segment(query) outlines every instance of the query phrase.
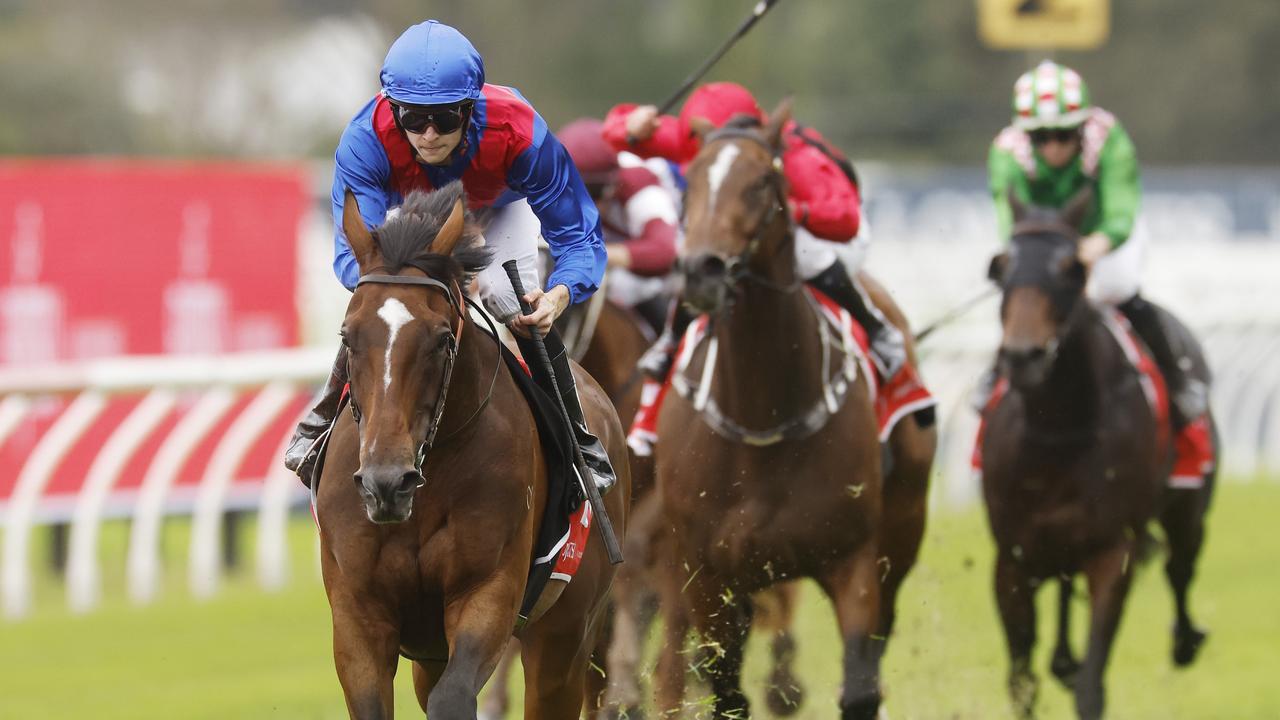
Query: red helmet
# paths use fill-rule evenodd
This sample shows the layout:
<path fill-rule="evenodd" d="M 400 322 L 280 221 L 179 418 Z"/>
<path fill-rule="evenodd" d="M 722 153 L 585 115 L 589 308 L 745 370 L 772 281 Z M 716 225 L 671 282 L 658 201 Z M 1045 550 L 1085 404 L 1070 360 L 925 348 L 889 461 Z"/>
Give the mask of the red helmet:
<path fill-rule="evenodd" d="M 593 118 L 581 118 L 564 125 L 555 135 L 565 147 L 583 179 L 587 183 L 601 183 L 610 181 L 619 167 L 617 153 L 604 139 L 602 134 L 603 122 Z"/>
<path fill-rule="evenodd" d="M 765 116 L 752 94 L 744 87 L 736 83 L 728 82 L 719 82 L 702 85 L 696 89 L 685 102 L 680 113 L 680 121 L 688 128 L 693 117 L 701 117 L 709 121 L 716 127 L 721 127 L 735 115 L 745 114 L 764 122 Z"/>

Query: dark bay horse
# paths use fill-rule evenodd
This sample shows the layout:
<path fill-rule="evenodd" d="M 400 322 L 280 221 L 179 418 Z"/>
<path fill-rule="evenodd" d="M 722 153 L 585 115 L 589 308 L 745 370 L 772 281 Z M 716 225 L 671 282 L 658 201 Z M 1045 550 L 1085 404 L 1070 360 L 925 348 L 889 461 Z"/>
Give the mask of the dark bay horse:
<path fill-rule="evenodd" d="M 665 521 L 671 525 L 668 559 L 661 585 L 665 638 L 657 673 L 659 709 L 671 712 L 683 702 L 686 665 L 682 651 L 690 624 L 710 653 L 699 664 L 715 695 L 714 717 L 746 717 L 749 707 L 740 685 L 743 646 L 752 619 L 751 593 L 784 580 L 814 577 L 834 603 L 842 641 L 845 672 L 840 706 L 843 718 L 875 718 L 880 703 L 879 666 L 884 643 L 879 631 L 883 606 L 879 564 L 883 493 L 877 423 L 866 378 L 859 374 L 818 425 L 775 442 L 743 442 L 724 437 L 709 425 L 697 403 L 672 393 L 664 404 L 658 423 L 657 480 Z M 715 376 L 697 392 L 704 406 L 713 399 L 723 422 L 744 429 L 775 428 L 809 415 L 824 396 L 822 323 L 796 273 L 780 154 L 782 129 L 791 112 L 784 102 L 762 130 L 733 124 L 709 134 L 688 173 L 686 244 L 682 256 L 686 301 L 714 317 L 709 334 L 718 350 L 706 349 L 702 362 Z"/>
<path fill-rule="evenodd" d="M 1139 376 L 1117 336 L 1124 328 L 1085 298 L 1086 271 L 1077 258 L 1078 224 L 1093 198 L 1086 191 L 1072 200 L 1062 212 L 1026 207 L 1014 200 L 1015 222 L 1010 250 L 994 259 L 990 275 L 1002 285 L 1000 367 L 1009 389 L 986 409 L 982 457 L 983 489 L 990 526 L 998 548 L 994 586 L 1010 654 L 1009 688 L 1018 716 L 1032 717 L 1038 684 L 1030 664 L 1036 634 L 1035 591 L 1046 580 L 1059 579 L 1059 631 L 1052 672 L 1074 687 L 1077 712 L 1081 718 L 1100 718 L 1104 705 L 1103 676 L 1150 520 L 1160 519 L 1171 552 L 1166 570 L 1177 600 L 1174 658 L 1179 665 L 1190 663 L 1204 635 L 1192 625 L 1185 597 L 1203 535 L 1203 517 L 1214 485 L 1211 473 L 1199 489 L 1167 488 L 1172 461 L 1171 428 L 1148 397 L 1154 388 Z M 1071 655 L 1067 634 L 1072 577 L 1082 572 L 1087 580 L 1091 622 L 1082 666 Z M 1207 382 L 1208 376 L 1198 347 L 1183 326 L 1174 325 L 1194 355 L 1198 375 Z"/>
<path fill-rule="evenodd" d="M 422 709 L 434 719 L 476 717 L 476 695 L 491 674 L 515 626 L 547 493 L 547 469 L 532 412 L 500 360 L 496 342 L 464 318 L 462 287 L 488 261 L 464 209 L 460 183 L 427 195 L 411 194 L 400 213 L 372 234 L 365 228 L 353 197 L 347 194 L 343 227 L 361 268 L 362 280 L 351 298 L 341 333 L 349 352 L 351 413 L 342 415 L 334 428 L 316 497 L 324 581 L 332 612 L 335 664 L 352 718 L 390 718 L 394 677 L 400 655 L 412 659 L 415 690 Z M 522 630 L 526 718 L 578 718 L 589 660 L 602 621 L 613 571 L 599 542 L 589 541 L 577 575 L 543 617 L 534 619 Z M 576 378 L 588 421 L 609 450 L 620 484 L 604 499 L 616 527 L 625 531 L 630 491 L 622 429 L 610 403 L 591 378 L 579 371 Z"/>

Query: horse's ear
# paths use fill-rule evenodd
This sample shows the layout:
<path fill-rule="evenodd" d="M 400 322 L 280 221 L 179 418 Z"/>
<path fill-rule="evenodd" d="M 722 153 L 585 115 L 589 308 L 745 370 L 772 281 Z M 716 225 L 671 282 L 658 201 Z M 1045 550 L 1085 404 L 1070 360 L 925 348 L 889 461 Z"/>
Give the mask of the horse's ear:
<path fill-rule="evenodd" d="M 1006 199 L 1012 211 L 1012 222 L 1015 226 L 1024 219 L 1028 213 L 1028 208 L 1027 204 L 1021 201 L 1013 187 L 1009 187 L 1006 192 Z"/>
<path fill-rule="evenodd" d="M 1010 259 L 1009 252 L 1005 251 L 992 257 L 988 269 L 987 276 L 990 281 L 997 284 L 1002 285 L 1004 277 L 1008 267 Z"/>
<path fill-rule="evenodd" d="M 1093 191 L 1091 185 L 1086 185 L 1069 200 L 1062 211 L 1062 219 L 1068 226 L 1079 230 L 1087 216 L 1093 200 Z"/>
<path fill-rule="evenodd" d="M 372 235 L 366 226 L 361 215 L 356 198 L 351 191 L 347 190 L 344 197 L 343 214 L 343 231 L 357 261 L 362 271 L 366 271 L 375 265 L 376 244 Z"/>
<path fill-rule="evenodd" d="M 764 133 L 767 141 L 773 148 L 782 149 L 782 132 L 787 123 L 792 119 L 792 97 L 786 97 L 780 102 L 769 116 Z"/>
<path fill-rule="evenodd" d="M 465 210 L 462 198 L 460 196 L 455 202 L 451 212 L 432 242 L 430 248 L 431 252 L 447 256 L 452 253 L 458 241 L 462 237 L 465 219 Z"/>

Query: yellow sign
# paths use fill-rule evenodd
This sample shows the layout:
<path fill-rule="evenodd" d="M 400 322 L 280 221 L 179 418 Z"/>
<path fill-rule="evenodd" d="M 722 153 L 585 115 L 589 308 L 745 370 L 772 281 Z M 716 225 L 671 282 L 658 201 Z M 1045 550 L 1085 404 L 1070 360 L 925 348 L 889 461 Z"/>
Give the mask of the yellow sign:
<path fill-rule="evenodd" d="M 985 45 L 997 49 L 1067 49 L 1084 50 L 1097 48 L 1107 40 L 1110 27 L 1110 0 L 977 0 L 979 35 Z"/>

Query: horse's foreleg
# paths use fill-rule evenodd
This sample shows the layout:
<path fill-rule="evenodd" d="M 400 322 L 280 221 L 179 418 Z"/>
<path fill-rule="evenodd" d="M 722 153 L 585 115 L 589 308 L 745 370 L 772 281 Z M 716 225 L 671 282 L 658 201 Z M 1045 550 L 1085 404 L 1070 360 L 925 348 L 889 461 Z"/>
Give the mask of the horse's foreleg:
<path fill-rule="evenodd" d="M 641 705 L 642 699 L 638 676 L 644 633 L 647 626 L 644 620 L 643 606 L 646 592 L 642 575 L 646 572 L 645 568 L 632 565 L 630 560 L 618 568 L 611 592 L 613 600 L 612 630 L 606 656 L 608 706 L 622 712 L 637 708 Z M 634 524 L 628 532 L 635 532 Z"/>
<path fill-rule="evenodd" d="M 734 592 L 719 578 L 704 570 L 693 577 L 685 591 L 688 601 L 687 610 L 699 645 L 694 655 L 695 672 L 708 679 L 714 696 L 714 718 L 749 718 L 749 703 L 741 687 L 741 673 L 745 643 L 750 629 L 752 609 L 750 595 Z"/>
<path fill-rule="evenodd" d="M 685 604 L 682 586 L 688 579 L 671 569 L 659 579 L 661 592 L 660 609 L 663 620 L 663 636 L 654 679 L 657 708 L 663 717 L 676 716 L 684 700 L 686 675 L 684 647 L 689 628 L 688 611 Z M 680 567 L 673 562 L 671 568 Z"/>
<path fill-rule="evenodd" d="M 936 429 L 921 429 L 913 419 L 898 423 L 889 440 L 894 459 L 891 473 L 884 483 L 879 564 L 882 588 L 878 634 L 884 638 L 886 647 L 896 619 L 896 597 L 903 582 L 917 560 L 924 533 L 927 517 L 929 478 L 937 442 Z"/>
<path fill-rule="evenodd" d="M 499 662 L 513 630 L 510 620 L 519 593 L 504 580 L 498 579 L 481 586 L 462 597 L 448 602 L 445 607 L 445 631 L 450 650 L 449 660 L 428 698 L 428 716 L 435 720 L 458 718 L 472 720 L 477 717 L 477 696 Z"/>
<path fill-rule="evenodd" d="M 336 669 L 344 694 L 350 717 L 362 720 L 379 720 L 393 717 L 393 680 L 398 661 L 398 632 L 396 624 L 389 618 L 376 615 L 377 608 L 371 604 L 361 603 L 354 599 L 331 596 L 331 605 L 333 613 L 333 645 Z"/>
<path fill-rule="evenodd" d="M 771 649 L 772 669 L 769 673 L 766 700 L 772 713 L 777 716 L 786 717 L 794 714 L 799 710 L 804 698 L 803 687 L 793 673 L 792 668 L 795 656 L 795 640 L 791 631 L 799 595 L 799 582 L 780 583 L 759 593 L 752 599 L 755 606 L 754 622 L 758 630 L 772 632 Z"/>
<path fill-rule="evenodd" d="M 880 579 L 877 566 L 878 544 L 872 539 L 818 580 L 834 604 L 843 643 L 844 682 L 840 700 L 842 720 L 872 720 L 877 717 L 881 701 L 879 667 L 884 638 L 877 635 L 880 607 Z"/>
<path fill-rule="evenodd" d="M 1176 612 L 1176 619 L 1173 631 L 1174 638 L 1172 655 L 1175 665 L 1182 667 L 1191 664 L 1208 634 L 1196 627 L 1189 614 L 1188 594 L 1195 572 L 1195 566 L 1204 538 L 1204 515 L 1207 510 L 1211 484 L 1207 481 L 1205 487 L 1194 489 L 1169 489 L 1167 503 L 1159 518 L 1168 543 L 1169 556 L 1165 568 L 1166 576 L 1174 593 Z"/>
<path fill-rule="evenodd" d="M 424 661 L 414 661 L 412 669 L 412 676 L 416 698 L 423 713 L 427 712 L 429 696 L 438 681 L 446 666 L 446 662 Z"/>
<path fill-rule="evenodd" d="M 479 716 L 482 720 L 501 720 L 507 716 L 510 705 L 510 701 L 508 688 L 511 672 L 519 655 L 519 641 L 512 637 L 489 683 L 489 689 L 485 697 Z"/>
<path fill-rule="evenodd" d="M 1076 706 L 1078 715 L 1085 720 L 1101 718 L 1105 701 L 1103 677 L 1133 573 L 1135 542 L 1129 541 L 1121 543 L 1094 556 L 1087 561 L 1084 568 L 1090 591 L 1091 618 L 1088 645 L 1076 688 Z"/>
<path fill-rule="evenodd" d="M 1033 584 L 1009 548 L 1000 547 L 995 572 L 995 593 L 999 612 L 1005 634 L 1010 661 L 1008 685 L 1015 713 L 1020 718 L 1033 718 L 1038 686 L 1038 681 L 1031 668 L 1031 656 L 1036 638 L 1036 616 Z"/>
<path fill-rule="evenodd" d="M 1073 655 L 1070 643 L 1070 613 L 1073 590 L 1073 576 L 1068 574 L 1059 578 L 1059 598 L 1057 639 L 1051 662 L 1051 671 L 1067 688 L 1073 687 L 1080 665 Z"/>

